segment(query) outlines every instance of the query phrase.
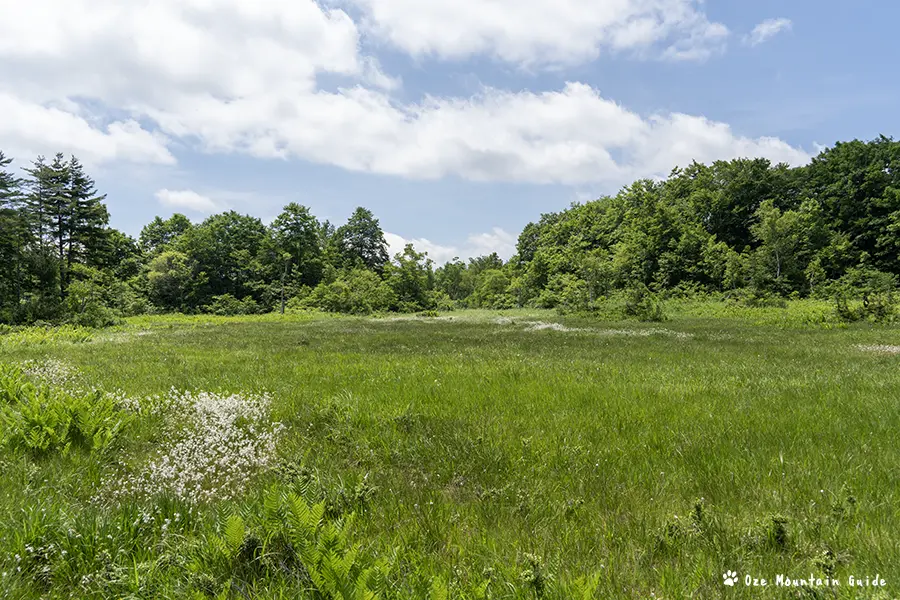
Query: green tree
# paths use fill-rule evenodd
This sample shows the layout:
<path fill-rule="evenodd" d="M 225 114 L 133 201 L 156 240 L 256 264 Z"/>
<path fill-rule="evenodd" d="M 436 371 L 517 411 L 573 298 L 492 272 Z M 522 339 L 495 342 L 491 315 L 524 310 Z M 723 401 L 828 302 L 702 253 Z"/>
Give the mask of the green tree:
<path fill-rule="evenodd" d="M 346 224 L 337 229 L 334 235 L 344 266 L 350 267 L 359 266 L 381 273 L 389 260 L 388 247 L 378 220 L 369 209 L 358 207 Z"/>
<path fill-rule="evenodd" d="M 469 297 L 474 290 L 474 278 L 468 270 L 466 263 L 455 257 L 452 261 L 448 262 L 444 265 L 435 271 L 435 284 L 437 289 L 447 294 L 449 298 L 455 301 L 463 300 Z"/>
<path fill-rule="evenodd" d="M 765 280 L 773 279 L 776 286 L 781 285 L 783 280 L 795 267 L 796 253 L 801 242 L 801 233 L 799 214 L 794 211 L 787 211 L 783 212 L 775 206 L 773 200 L 766 200 L 761 203 L 756 215 L 757 222 L 751 226 L 751 230 L 756 240 L 760 241 L 760 246 L 757 252 L 761 259 L 762 275 Z"/>
<path fill-rule="evenodd" d="M 7 171 L 13 161 L 0 151 L 0 322 L 13 320 L 13 311 L 17 308 L 23 294 L 22 283 L 24 272 L 26 247 L 28 240 L 28 229 L 20 204 L 22 199 L 21 190 L 22 182 Z"/>
<path fill-rule="evenodd" d="M 98 264 L 98 259 L 107 250 L 109 231 L 107 227 L 109 220 L 109 214 L 104 203 L 107 196 L 98 194 L 94 180 L 85 173 L 83 166 L 73 155 L 67 165 L 69 177 L 66 199 L 68 203 L 69 221 L 66 254 L 67 268 L 71 269 L 73 262 L 87 265 Z"/>
<path fill-rule="evenodd" d="M 272 237 L 277 250 L 288 256 L 288 276 L 296 284 L 314 287 L 321 281 L 323 268 L 323 247 L 320 242 L 321 228 L 320 224 L 307 207 L 292 202 L 284 207 L 283 211 L 273 222 L 271 226 Z"/>
<path fill-rule="evenodd" d="M 385 270 L 386 280 L 396 296 L 399 308 L 403 312 L 412 312 L 432 308 L 429 293 L 433 287 L 433 264 L 426 253 L 420 253 L 415 250 L 412 244 L 407 244 L 402 252 L 395 255 L 396 265 L 391 265 Z"/>
<path fill-rule="evenodd" d="M 164 220 L 158 216 L 150 223 L 143 228 L 139 237 L 139 243 L 142 251 L 150 255 L 156 254 L 165 250 L 171 245 L 176 243 L 178 239 L 193 227 L 189 219 L 181 213 L 175 213 L 168 219 Z"/>
<path fill-rule="evenodd" d="M 213 297 L 228 294 L 240 299 L 250 296 L 260 296 L 265 284 L 263 276 L 264 262 L 264 251 L 269 239 L 269 231 L 258 218 L 231 211 L 209 217 L 203 223 L 188 230 L 180 237 L 174 249 L 187 255 L 194 266 L 195 280 L 191 310 L 211 303 Z"/>
<path fill-rule="evenodd" d="M 176 251 L 164 251 L 153 259 L 148 266 L 148 272 L 147 276 L 149 299 L 155 305 L 160 308 L 177 311 L 184 310 L 189 300 L 191 283 L 194 276 L 194 271 L 187 255 Z"/>
<path fill-rule="evenodd" d="M 514 300 L 506 293 L 511 284 L 510 278 L 500 269 L 488 269 L 483 271 L 478 275 L 476 287 L 472 297 L 472 304 L 477 307 L 486 308 L 511 308 L 514 304 Z"/>
<path fill-rule="evenodd" d="M 308 298 L 302 304 L 331 312 L 351 314 L 369 314 L 376 312 L 385 311 L 396 305 L 397 298 L 390 286 L 372 271 L 360 268 L 352 270 L 330 283 L 324 282 L 315 288 Z"/>

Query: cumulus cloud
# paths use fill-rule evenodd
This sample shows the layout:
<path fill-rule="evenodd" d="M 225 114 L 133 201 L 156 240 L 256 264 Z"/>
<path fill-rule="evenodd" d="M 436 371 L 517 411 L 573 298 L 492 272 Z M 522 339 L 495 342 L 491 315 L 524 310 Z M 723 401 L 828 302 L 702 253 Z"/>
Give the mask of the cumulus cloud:
<path fill-rule="evenodd" d="M 414 56 L 433 55 L 444 58 L 464 58 L 475 55 L 490 54 L 501 60 L 530 67 L 545 65 L 566 65 L 593 59 L 603 52 L 617 53 L 625 52 L 640 56 L 660 55 L 677 60 L 702 60 L 721 47 L 730 32 L 723 24 L 709 21 L 702 9 L 702 0 L 535 0 L 348 0 L 363 10 L 371 33 Z"/>
<path fill-rule="evenodd" d="M 457 246 L 446 246 L 435 243 L 425 238 L 407 239 L 392 233 L 384 233 L 392 257 L 397 253 L 402 252 L 406 244 L 412 244 L 417 251 L 424 252 L 439 266 L 456 258 L 464 260 L 474 257 L 486 255 L 496 252 L 502 259 L 507 260 L 516 253 L 516 237 L 500 228 L 493 228 L 491 232 L 470 235 L 463 245 Z"/>
<path fill-rule="evenodd" d="M 792 27 L 792 20 L 785 18 L 772 18 L 764 21 L 756 25 L 754 29 L 744 39 L 744 43 L 752 46 L 756 46 L 764 43 L 775 36 L 784 31 L 789 31 Z"/>
<path fill-rule="evenodd" d="M 164 206 L 180 210 L 187 210 L 193 212 L 205 214 L 210 214 L 222 210 L 224 206 L 205 195 L 200 194 L 191 190 L 173 190 L 163 189 L 156 192 L 155 196 L 160 203 Z"/>
<path fill-rule="evenodd" d="M 11 156 L 31 158 L 39 154 L 50 155 L 60 152 L 77 154 L 85 164 L 91 166 L 114 159 L 145 163 L 169 165 L 174 164 L 175 159 L 166 146 L 166 140 L 162 135 L 145 130 L 134 120 L 115 121 L 105 126 L 96 125 L 74 111 L 26 101 L 0 89 L 0 142 Z"/>
<path fill-rule="evenodd" d="M 808 161 L 808 154 L 777 139 L 742 137 L 725 124 L 690 115 L 668 113 L 639 115 L 587 85 L 573 82 L 556 91 L 512 92 L 487 88 L 470 98 L 427 97 L 418 102 L 400 103 L 392 93 L 401 80 L 383 72 L 376 58 L 361 53 L 363 31 L 382 36 L 409 52 L 453 56 L 487 52 L 523 65 L 543 58 L 563 63 L 591 57 L 603 48 L 640 53 L 660 51 L 671 59 L 698 58 L 712 47 L 707 42 L 727 36 L 724 26 L 707 21 L 697 0 L 615 0 L 599 6 L 588 0 L 492 0 L 448 1 L 355 0 L 368 17 L 359 25 L 344 11 L 309 0 L 164 0 L 138 4 L 111 0 L 36 0 L 9 4 L 0 23 L 0 111 L 0 146 L 12 145 L 24 153 L 50 146 L 108 162 L 119 160 L 172 164 L 174 145 L 214 153 L 238 153 L 262 158 L 301 159 L 355 171 L 421 179 L 455 176 L 477 181 L 620 185 L 639 177 L 665 176 L 676 164 L 755 155 L 795 164 Z M 345 77 L 347 84 L 327 92 L 317 84 L 321 75 Z"/>

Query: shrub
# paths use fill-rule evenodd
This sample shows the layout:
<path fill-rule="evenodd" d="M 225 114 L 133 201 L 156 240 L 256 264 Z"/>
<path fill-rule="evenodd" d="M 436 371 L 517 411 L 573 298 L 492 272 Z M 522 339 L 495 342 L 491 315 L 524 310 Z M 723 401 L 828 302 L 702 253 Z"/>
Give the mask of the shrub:
<path fill-rule="evenodd" d="M 441 312 L 449 312 L 457 309 L 457 303 L 453 300 L 450 297 L 446 292 L 440 291 L 431 291 L 429 293 L 431 306 L 434 306 L 436 311 Z"/>
<path fill-rule="evenodd" d="M 638 320 L 648 322 L 660 322 L 666 320 L 662 304 L 658 297 L 643 284 L 638 284 L 626 290 L 625 297 L 624 314 L 629 317 L 637 318 Z"/>
<path fill-rule="evenodd" d="M 863 267 L 851 269 L 839 280 L 831 284 L 829 288 L 835 303 L 835 312 L 840 320 L 850 322 L 866 320 L 881 323 L 896 321 L 898 314 L 897 279 L 894 275 Z"/>
<path fill-rule="evenodd" d="M 248 296 L 241 300 L 239 300 L 230 294 L 222 294 L 224 295 L 214 296 L 212 303 L 205 307 L 205 312 L 221 316 L 234 316 L 241 315 L 256 314 L 260 312 L 258 303 L 252 297 Z"/>
<path fill-rule="evenodd" d="M 380 278 L 376 273 L 363 269 L 356 269 L 340 277 L 331 283 L 323 283 L 316 287 L 308 297 L 299 304 L 303 306 L 308 306 L 331 312 L 354 314 L 369 314 L 376 312 L 389 310 L 396 302 L 396 297 L 391 287 Z"/>
<path fill-rule="evenodd" d="M 787 308 L 787 302 L 785 298 L 781 296 L 768 291 L 754 287 L 736 289 L 730 292 L 726 295 L 726 299 L 744 306 L 751 308 Z"/>

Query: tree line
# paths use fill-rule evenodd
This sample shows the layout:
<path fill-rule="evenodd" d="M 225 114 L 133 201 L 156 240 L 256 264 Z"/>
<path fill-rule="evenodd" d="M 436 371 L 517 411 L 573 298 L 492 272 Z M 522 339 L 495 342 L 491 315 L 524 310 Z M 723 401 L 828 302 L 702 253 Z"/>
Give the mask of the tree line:
<path fill-rule="evenodd" d="M 437 265 L 411 245 L 391 258 L 379 220 L 367 209 L 359 207 L 342 226 L 319 221 L 308 208 L 292 202 L 268 226 L 257 218 L 232 211 L 216 214 L 195 225 L 182 214 L 152 220 L 135 239 L 110 227 L 105 199 L 76 157 L 38 158 L 16 176 L 11 161 L 0 152 L 0 323 L 63 322 L 103 325 L 127 315 L 161 312 L 236 314 L 309 309 L 362 314 L 381 311 L 417 312 L 465 307 L 502 308 L 533 306 L 577 312 L 595 310 L 619 294 L 652 306 L 657 297 L 708 293 L 755 303 L 783 297 L 833 297 L 849 316 L 847 298 L 861 298 L 867 312 L 886 311 L 900 274 L 900 143 L 883 136 L 871 141 L 840 143 L 823 151 L 807 165 L 795 168 L 761 159 L 740 159 L 676 168 L 665 181 L 638 180 L 616 194 L 543 215 L 521 231 L 514 256 L 506 262 L 495 254 Z"/>

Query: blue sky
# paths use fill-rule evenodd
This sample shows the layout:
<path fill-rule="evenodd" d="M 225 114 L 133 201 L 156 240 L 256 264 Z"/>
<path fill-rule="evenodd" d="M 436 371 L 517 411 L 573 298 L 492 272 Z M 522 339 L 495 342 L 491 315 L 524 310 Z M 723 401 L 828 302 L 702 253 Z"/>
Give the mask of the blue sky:
<path fill-rule="evenodd" d="M 359 204 L 375 211 L 395 248 L 409 239 L 439 261 L 495 250 L 508 257 L 521 227 L 547 212 L 618 189 L 637 177 L 661 177 L 678 164 L 753 155 L 798 164 L 835 141 L 895 134 L 899 124 L 900 86 L 893 74 L 898 53 L 893 30 L 900 17 L 900 5 L 891 2 L 631 0 L 310 0 L 160 0 L 153 4 L 107 0 L 34 0 L 4 6 L 0 31 L 0 147 L 22 166 L 39 153 L 74 152 L 87 163 L 108 200 L 113 225 L 135 236 L 153 216 L 182 212 L 197 221 L 218 210 L 233 209 L 271 220 L 283 204 L 294 201 L 308 205 L 318 217 L 340 224 Z"/>

